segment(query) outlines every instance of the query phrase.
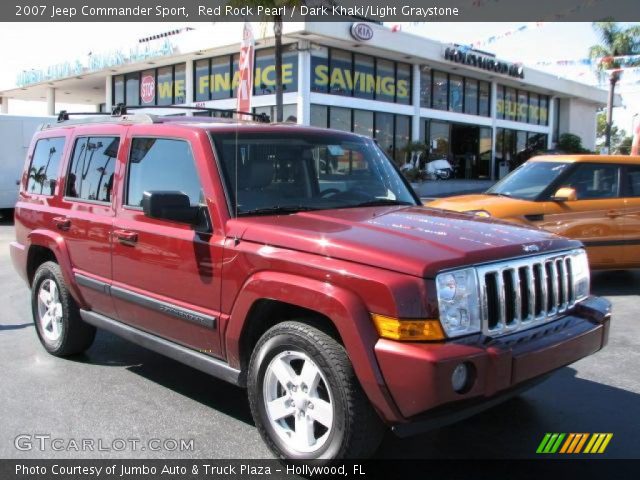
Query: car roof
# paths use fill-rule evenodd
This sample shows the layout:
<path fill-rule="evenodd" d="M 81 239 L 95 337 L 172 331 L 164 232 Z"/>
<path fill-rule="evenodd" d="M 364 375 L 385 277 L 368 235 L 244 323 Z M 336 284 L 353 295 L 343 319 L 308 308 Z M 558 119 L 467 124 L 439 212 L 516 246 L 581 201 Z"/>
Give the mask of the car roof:
<path fill-rule="evenodd" d="M 576 163 L 607 163 L 630 164 L 640 164 L 640 156 L 620 155 L 603 155 L 589 154 L 591 155 L 580 154 L 574 155 L 560 154 L 558 155 L 546 155 L 533 157 L 528 161 L 535 162 L 553 162 Z"/>

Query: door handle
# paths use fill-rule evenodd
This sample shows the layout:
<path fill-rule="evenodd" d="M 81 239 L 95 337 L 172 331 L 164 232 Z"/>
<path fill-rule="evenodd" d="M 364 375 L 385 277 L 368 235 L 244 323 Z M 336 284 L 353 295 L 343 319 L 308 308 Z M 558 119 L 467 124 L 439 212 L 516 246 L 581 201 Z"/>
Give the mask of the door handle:
<path fill-rule="evenodd" d="M 623 214 L 619 211 L 615 210 L 609 210 L 606 214 L 607 217 L 611 218 L 615 218 L 620 216 Z"/>
<path fill-rule="evenodd" d="M 57 228 L 64 231 L 69 230 L 71 223 L 70 219 L 66 217 L 54 217 L 53 219 L 53 223 L 55 224 Z"/>
<path fill-rule="evenodd" d="M 138 239 L 138 234 L 135 232 L 126 230 L 122 230 L 118 229 L 119 230 L 114 230 L 114 234 L 117 239 L 122 243 L 127 244 L 135 244 Z"/>

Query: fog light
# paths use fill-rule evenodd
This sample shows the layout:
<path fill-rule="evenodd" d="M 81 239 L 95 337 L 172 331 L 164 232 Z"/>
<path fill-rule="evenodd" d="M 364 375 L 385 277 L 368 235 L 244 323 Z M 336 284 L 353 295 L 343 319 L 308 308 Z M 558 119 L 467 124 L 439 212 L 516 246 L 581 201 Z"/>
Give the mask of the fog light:
<path fill-rule="evenodd" d="M 451 381 L 453 390 L 459 393 L 463 393 L 467 389 L 469 381 L 469 369 L 466 363 L 461 363 L 456 366 L 452 374 Z"/>

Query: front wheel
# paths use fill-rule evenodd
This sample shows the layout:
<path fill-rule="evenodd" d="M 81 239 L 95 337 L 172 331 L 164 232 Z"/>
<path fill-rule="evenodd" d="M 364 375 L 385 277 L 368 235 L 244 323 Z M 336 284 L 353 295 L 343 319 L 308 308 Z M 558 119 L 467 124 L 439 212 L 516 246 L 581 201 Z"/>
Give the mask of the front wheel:
<path fill-rule="evenodd" d="M 32 308 L 33 318 L 38 336 L 44 348 L 53 355 L 62 357 L 81 353 L 90 347 L 94 340 L 96 332 L 96 328 L 82 321 L 77 304 L 71 295 L 64 281 L 59 265 L 54 262 L 45 262 L 36 271 L 32 284 Z"/>
<path fill-rule="evenodd" d="M 330 336 L 315 328 L 300 322 L 288 321 L 277 325 L 266 332 L 259 340 L 250 361 L 248 381 L 249 399 L 254 420 L 263 439 L 277 457 L 285 459 L 319 459 L 364 458 L 370 456 L 380 443 L 384 430 L 382 423 L 372 408 L 360 386 L 344 348 Z"/>

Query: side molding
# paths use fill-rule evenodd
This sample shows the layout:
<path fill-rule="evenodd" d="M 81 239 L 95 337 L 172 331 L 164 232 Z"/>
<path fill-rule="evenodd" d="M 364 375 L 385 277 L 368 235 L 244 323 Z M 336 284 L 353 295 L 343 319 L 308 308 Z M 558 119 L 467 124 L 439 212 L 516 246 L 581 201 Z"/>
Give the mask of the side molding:
<path fill-rule="evenodd" d="M 196 311 L 178 306 L 152 298 L 148 296 L 136 293 L 129 290 L 107 284 L 107 283 L 76 273 L 75 278 L 78 284 L 87 288 L 98 291 L 112 297 L 121 299 L 165 314 L 171 316 L 212 329 L 216 329 L 217 318 L 213 316 L 203 314 Z"/>
<path fill-rule="evenodd" d="M 97 313 L 81 309 L 80 314 L 84 321 L 94 326 L 108 331 L 114 334 L 148 349 L 161 354 L 223 380 L 240 386 L 240 370 L 230 367 L 227 363 L 169 341 L 141 330 L 132 327 Z"/>

